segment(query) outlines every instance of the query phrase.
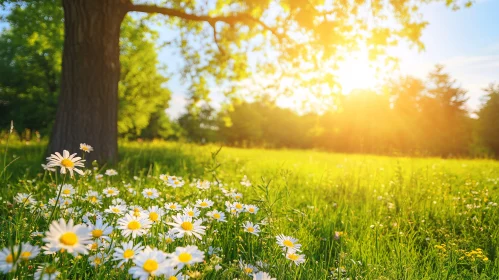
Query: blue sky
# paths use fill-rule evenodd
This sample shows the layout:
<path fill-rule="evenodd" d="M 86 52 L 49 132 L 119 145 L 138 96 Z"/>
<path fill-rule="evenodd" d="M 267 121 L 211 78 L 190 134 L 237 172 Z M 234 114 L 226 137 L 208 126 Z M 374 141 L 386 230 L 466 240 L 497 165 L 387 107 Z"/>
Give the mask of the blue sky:
<path fill-rule="evenodd" d="M 400 67 L 397 74 L 408 75 L 424 78 L 436 63 L 444 64 L 447 70 L 458 82 L 464 88 L 468 90 L 469 101 L 467 105 L 470 110 L 476 110 L 480 105 L 480 100 L 484 93 L 482 89 L 490 83 L 499 81 L 499 0 L 477 0 L 471 8 L 453 11 L 441 3 L 432 4 L 423 8 L 424 16 L 430 23 L 423 33 L 423 40 L 427 49 L 423 52 L 418 52 L 415 48 L 411 49 L 406 46 L 402 46 L 397 49 L 397 53 L 401 60 Z M 176 117 L 185 110 L 187 92 L 178 75 L 173 75 L 168 85 L 171 89 L 173 94 L 168 113 L 171 117 Z M 160 52 L 160 61 L 168 66 L 172 73 L 181 66 L 182 60 L 168 48 L 163 48 Z M 161 30 L 162 41 L 176 35 L 174 31 L 168 30 Z M 220 96 L 215 95 L 212 99 L 216 102 L 221 100 Z M 356 71 L 354 66 L 351 71 Z"/>

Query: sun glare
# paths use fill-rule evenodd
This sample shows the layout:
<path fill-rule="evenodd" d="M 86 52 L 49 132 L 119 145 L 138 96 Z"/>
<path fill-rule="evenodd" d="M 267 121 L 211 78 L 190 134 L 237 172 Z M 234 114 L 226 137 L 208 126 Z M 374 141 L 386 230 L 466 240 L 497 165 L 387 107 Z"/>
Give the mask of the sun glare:
<path fill-rule="evenodd" d="M 377 86 L 380 82 L 380 73 L 378 73 L 373 65 L 375 63 L 368 61 L 367 52 L 360 52 L 358 53 L 352 54 L 339 64 L 339 68 L 336 74 L 337 80 L 342 89 L 343 94 L 348 94 L 355 89 L 371 89 Z"/>

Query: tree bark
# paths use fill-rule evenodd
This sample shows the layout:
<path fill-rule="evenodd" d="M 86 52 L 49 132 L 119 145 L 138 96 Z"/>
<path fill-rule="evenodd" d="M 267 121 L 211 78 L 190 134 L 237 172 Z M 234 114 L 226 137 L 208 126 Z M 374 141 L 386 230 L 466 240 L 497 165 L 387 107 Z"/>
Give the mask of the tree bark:
<path fill-rule="evenodd" d="M 94 151 L 87 155 L 87 162 L 94 160 L 101 162 L 116 161 L 118 149 L 117 144 L 118 88 L 120 76 L 119 48 L 120 26 L 127 11 L 123 0 L 63 0 L 65 33 L 62 67 L 61 87 L 56 118 L 49 146 L 49 152 L 53 153 L 57 151 L 61 152 L 65 149 L 71 152 L 79 152 L 79 143 L 85 143 L 93 146 Z"/>

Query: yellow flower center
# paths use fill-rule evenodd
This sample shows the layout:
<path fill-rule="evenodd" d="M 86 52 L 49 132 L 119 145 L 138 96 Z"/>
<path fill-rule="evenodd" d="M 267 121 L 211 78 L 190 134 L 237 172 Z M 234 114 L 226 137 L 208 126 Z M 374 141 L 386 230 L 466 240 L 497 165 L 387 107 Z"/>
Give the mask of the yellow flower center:
<path fill-rule="evenodd" d="M 249 232 L 254 232 L 254 228 L 252 227 L 248 227 L 247 230 Z"/>
<path fill-rule="evenodd" d="M 71 193 L 70 189 L 65 189 L 61 192 L 66 195 L 67 195 Z"/>
<path fill-rule="evenodd" d="M 91 246 L 92 251 L 93 250 L 97 250 L 98 248 L 98 244 L 96 243 L 92 243 Z"/>
<path fill-rule="evenodd" d="M 235 207 L 238 209 L 242 209 L 244 207 L 242 205 L 238 203 L 237 205 L 236 203 Z"/>
<path fill-rule="evenodd" d="M 169 244 L 173 242 L 172 238 L 168 237 L 165 239 L 165 241 L 168 245 Z"/>
<path fill-rule="evenodd" d="M 249 274 L 253 272 L 253 269 L 249 267 L 247 267 L 244 269 L 245 273 Z"/>
<path fill-rule="evenodd" d="M 74 163 L 70 160 L 68 159 L 64 159 L 61 161 L 61 165 L 67 168 L 72 168 L 74 167 Z"/>
<path fill-rule="evenodd" d="M 11 254 L 7 255 L 7 256 L 5 260 L 7 263 L 13 263 L 13 259 L 14 259 L 12 254 Z"/>
<path fill-rule="evenodd" d="M 149 191 L 145 193 L 149 196 L 152 196 L 153 192 L 151 191 Z"/>
<path fill-rule="evenodd" d="M 71 246 L 75 245 L 78 241 L 78 237 L 75 233 L 71 232 L 67 232 L 63 234 L 62 234 L 59 240 L 59 241 L 65 245 L 70 246 Z"/>
<path fill-rule="evenodd" d="M 130 223 L 129 221 L 128 228 L 128 229 L 133 230 L 135 230 L 140 229 L 141 225 L 138 221 L 131 221 Z"/>
<path fill-rule="evenodd" d="M 140 217 L 141 215 L 140 211 L 134 211 L 134 214 L 132 214 L 136 217 Z"/>
<path fill-rule="evenodd" d="M 128 249 L 124 251 L 123 256 L 126 259 L 132 258 L 134 255 L 134 251 L 130 249 Z"/>
<path fill-rule="evenodd" d="M 179 279 L 175 276 L 172 276 L 167 279 L 169 280 L 175 280 Z"/>
<path fill-rule="evenodd" d="M 109 191 L 108 189 L 108 194 L 113 194 L 114 192 L 114 190 L 110 189 Z"/>
<path fill-rule="evenodd" d="M 176 209 L 176 205 L 173 204 L 168 207 L 171 209 Z"/>
<path fill-rule="evenodd" d="M 81 149 L 86 152 L 90 151 L 88 150 L 90 149 L 86 146 L 82 146 L 82 148 Z"/>
<path fill-rule="evenodd" d="M 193 229 L 193 224 L 191 222 L 187 221 L 183 222 L 181 225 L 182 229 L 186 230 L 187 231 L 192 231 Z"/>
<path fill-rule="evenodd" d="M 88 199 L 93 203 L 97 202 L 97 197 L 93 196 Z"/>
<path fill-rule="evenodd" d="M 212 216 L 216 219 L 220 219 L 221 217 L 222 216 L 218 213 L 216 213 Z"/>
<path fill-rule="evenodd" d="M 208 203 L 207 202 L 204 202 L 200 203 L 200 206 L 203 207 L 207 207 L 208 205 Z"/>
<path fill-rule="evenodd" d="M 288 258 L 293 261 L 294 261 L 298 260 L 299 256 L 296 254 L 291 253 L 293 254 L 288 254 Z"/>
<path fill-rule="evenodd" d="M 149 219 L 154 222 L 158 220 L 159 216 L 156 212 L 151 212 L 149 215 Z"/>
<path fill-rule="evenodd" d="M 249 211 L 251 213 L 252 213 L 256 210 L 253 208 L 249 208 L 248 212 Z"/>
<path fill-rule="evenodd" d="M 46 274 L 54 274 L 56 272 L 56 268 L 54 267 L 46 267 L 44 271 Z"/>
<path fill-rule="evenodd" d="M 284 246 L 288 247 L 292 247 L 294 246 L 293 242 L 292 242 L 289 240 L 284 240 L 283 242 Z"/>
<path fill-rule="evenodd" d="M 96 257 L 94 260 L 94 264 L 97 265 L 101 264 L 101 258 Z"/>
<path fill-rule="evenodd" d="M 180 254 L 179 254 L 178 258 L 180 262 L 186 263 L 188 262 L 192 259 L 192 255 L 190 253 L 184 252 Z"/>
<path fill-rule="evenodd" d="M 144 262 L 143 269 L 149 273 L 153 272 L 158 269 L 159 264 L 158 263 L 157 261 L 152 259 L 148 259 L 145 263 Z"/>
<path fill-rule="evenodd" d="M 115 213 L 119 213 L 120 211 L 120 209 L 118 208 L 112 208 L 112 211 Z"/>
<path fill-rule="evenodd" d="M 194 212 L 193 211 L 189 211 L 187 214 L 189 215 L 187 216 L 193 217 L 194 216 Z"/>
<path fill-rule="evenodd" d="M 92 230 L 92 235 L 94 238 L 98 238 L 102 236 L 103 232 L 103 231 L 99 229 L 94 229 L 96 230 Z"/>
<path fill-rule="evenodd" d="M 21 258 L 24 260 L 28 260 L 29 258 L 32 254 L 31 252 L 27 251 L 22 253 L 21 254 Z"/>

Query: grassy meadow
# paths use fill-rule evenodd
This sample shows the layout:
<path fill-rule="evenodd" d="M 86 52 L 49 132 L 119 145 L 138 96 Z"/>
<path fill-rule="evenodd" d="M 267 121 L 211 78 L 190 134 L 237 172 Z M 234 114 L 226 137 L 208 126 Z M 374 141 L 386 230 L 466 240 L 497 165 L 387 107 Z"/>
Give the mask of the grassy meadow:
<path fill-rule="evenodd" d="M 499 216 L 497 204 L 499 200 L 499 163 L 491 160 L 467 160 L 428 158 L 413 158 L 327 153 L 315 151 L 240 149 L 223 147 L 217 154 L 218 147 L 162 142 L 142 143 L 120 143 L 120 162 L 116 166 L 98 165 L 88 168 L 92 173 L 85 176 L 76 175 L 74 180 L 57 172 L 43 171 L 41 164 L 46 164 L 44 144 L 11 144 L 0 160 L 9 165 L 2 174 L 0 214 L 0 248 L 9 248 L 12 256 L 10 270 L 7 256 L 0 260 L 0 279 L 31 279 L 38 269 L 49 274 L 56 270 L 59 279 L 133 279 L 129 269 L 142 264 L 130 260 L 121 266 L 112 258 L 116 248 L 129 241 L 158 249 L 166 254 L 175 252 L 177 248 L 195 245 L 203 254 L 203 260 L 184 266 L 178 265 L 174 275 L 163 274 L 156 279 L 267 279 L 263 272 L 277 279 L 497 279 L 499 272 Z M 73 219 L 75 224 L 90 223 L 100 216 L 114 229 L 107 240 L 94 237 L 87 253 L 74 256 L 63 250 L 46 253 L 44 248 L 33 258 L 24 258 L 18 245 L 27 242 L 41 248 L 52 221 Z M 116 203 L 115 198 L 121 198 L 131 212 L 134 205 L 147 209 L 152 206 L 163 208 L 161 217 L 142 236 L 128 237 L 119 228 L 119 216 L 104 211 Z M 206 228 L 200 239 L 190 236 L 172 237 L 169 232 L 175 212 L 163 207 L 166 203 L 175 202 L 184 207 L 196 205 L 198 199 L 210 199 L 214 204 L 208 209 L 198 207 L 199 219 Z M 277 244 L 276 236 L 281 234 L 298 239 L 294 243 L 302 246 L 292 253 L 304 258 L 302 264 Z M 59 188 L 63 183 L 73 185 L 75 193 L 70 196 L 70 202 L 51 205 L 48 201 L 57 197 Z M 184 187 L 173 188 L 159 178 L 161 174 L 183 177 Z M 256 215 L 246 211 L 238 212 L 226 206 L 226 202 L 257 206 Z M 226 222 L 211 220 L 207 213 L 214 209 L 224 212 Z M 190 185 L 197 179 L 212 181 L 208 189 L 202 190 Z M 150 199 L 141 193 L 151 187 L 159 192 L 159 198 Z M 87 191 L 98 191 L 99 203 L 89 203 Z M 115 197 L 107 197 L 103 190 L 114 186 L 120 193 Z M 244 225 L 248 220 L 260 228 L 253 235 Z M 23 193 L 37 201 L 14 199 L 18 193 Z M 104 173 L 112 167 L 119 175 L 109 177 Z M 241 182 L 245 174 L 252 186 L 243 186 Z"/>

